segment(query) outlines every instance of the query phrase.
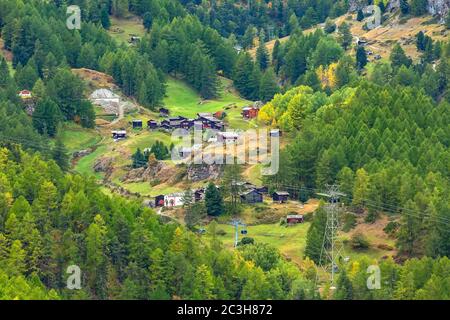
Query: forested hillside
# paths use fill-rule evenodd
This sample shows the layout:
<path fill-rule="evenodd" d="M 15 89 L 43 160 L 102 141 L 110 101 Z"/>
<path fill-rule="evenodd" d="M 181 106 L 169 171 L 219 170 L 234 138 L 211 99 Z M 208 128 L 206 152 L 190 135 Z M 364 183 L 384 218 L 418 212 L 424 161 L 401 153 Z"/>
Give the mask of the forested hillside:
<path fill-rule="evenodd" d="M 355 39 L 349 24 L 354 18 L 365 29 L 368 18 L 361 8 L 373 1 L 333 1 L 329 0 L 219 1 L 163 0 L 78 0 L 72 1 L 0 0 L 0 153 L 0 299 L 428 299 L 450 299 L 450 63 L 450 14 L 438 36 L 424 29 L 408 39 L 398 38 L 390 44 L 389 55 L 376 57 L 360 39 Z M 142 128 L 142 123 L 168 121 L 167 116 L 192 118 L 203 111 L 220 117 L 230 131 L 260 128 L 281 129 L 280 169 L 273 177 L 254 174 L 263 166 L 219 166 L 201 174 L 191 167 L 169 163 L 169 153 L 174 147 L 169 131 Z M 323 254 L 328 217 L 325 202 L 317 197 L 329 184 L 338 184 L 343 194 L 338 208 L 343 212 L 336 235 L 352 252 L 336 265 L 336 282 L 329 283 Z M 87 98 L 98 88 L 91 84 L 107 78 L 116 93 L 135 107 L 128 114 L 105 114 Z M 374 1 L 382 8 L 383 20 L 395 16 L 399 21 L 421 16 L 436 24 L 438 17 L 427 16 L 426 1 L 400 1 L 398 9 L 388 1 Z M 154 208 L 157 200 L 141 197 L 142 189 L 154 196 L 181 190 L 185 188 L 179 208 Z M 142 23 L 142 37 L 131 33 L 114 37 L 111 21 Z M 82 29 L 69 30 L 66 25 L 66 9 L 71 3 L 81 8 Z M 368 266 L 380 266 L 382 289 L 372 290 L 366 286 Z M 260 203 L 247 203 L 241 186 L 262 183 Z M 80 266 L 82 289 L 72 290 L 67 287 L 70 265 Z M 241 238 L 230 251 L 238 227 L 231 231 L 230 220 L 243 219 Z M 114 129 L 128 130 L 127 140 L 110 139 Z M 405 42 L 416 47 L 414 60 L 405 51 Z M 193 202 L 193 188 L 204 191 L 204 198 Z M 256 112 L 253 118 L 244 117 L 244 106 Z M 276 199 L 277 191 L 289 191 L 286 200 Z M 291 225 L 287 217 L 298 219 L 301 228 Z M 270 53 L 266 41 L 276 39 Z M 373 229 L 366 235 L 352 231 Z M 294 239 L 302 235 L 302 249 Z M 368 252 L 374 236 L 377 246 Z M 135 128 L 133 120 L 140 120 L 141 128 Z M 351 9 L 357 14 L 342 18 Z M 78 74 L 90 74 L 92 79 L 82 78 Z"/>

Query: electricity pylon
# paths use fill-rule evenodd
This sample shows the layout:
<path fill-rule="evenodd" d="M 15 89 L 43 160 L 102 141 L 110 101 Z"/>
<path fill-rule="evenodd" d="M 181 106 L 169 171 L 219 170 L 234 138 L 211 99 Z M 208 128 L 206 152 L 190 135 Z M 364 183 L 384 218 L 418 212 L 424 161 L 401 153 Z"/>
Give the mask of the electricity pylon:
<path fill-rule="evenodd" d="M 334 289 L 335 274 L 338 268 L 338 264 L 343 246 L 337 237 L 337 233 L 339 226 L 340 196 L 345 196 L 345 194 L 341 193 L 337 185 L 327 185 L 327 191 L 323 193 L 317 193 L 317 194 L 328 198 L 328 202 L 325 208 L 327 215 L 326 225 L 320 257 L 320 264 L 327 272 L 331 267 L 331 289 Z M 321 262 L 324 255 L 325 261 Z"/>

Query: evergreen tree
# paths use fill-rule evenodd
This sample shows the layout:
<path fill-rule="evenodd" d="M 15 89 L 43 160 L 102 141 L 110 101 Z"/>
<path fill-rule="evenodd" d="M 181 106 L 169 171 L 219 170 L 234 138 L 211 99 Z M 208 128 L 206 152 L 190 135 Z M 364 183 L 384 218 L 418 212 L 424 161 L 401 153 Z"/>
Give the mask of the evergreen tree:
<path fill-rule="evenodd" d="M 52 153 L 53 158 L 58 165 L 63 171 L 67 171 L 69 167 L 69 159 L 68 152 L 63 142 L 61 134 L 58 134 L 56 137 L 55 144 L 53 150 L 53 155 Z"/>
<path fill-rule="evenodd" d="M 358 46 L 356 52 L 356 64 L 358 69 L 361 70 L 364 68 L 367 63 L 367 55 L 365 50 L 364 47 L 360 46 Z"/>
<path fill-rule="evenodd" d="M 273 98 L 275 94 L 279 92 L 279 88 L 277 83 L 277 79 L 275 73 L 272 68 L 269 68 L 263 75 L 261 79 L 261 81 L 259 89 L 260 94 L 259 95 L 261 100 L 265 102 L 269 101 Z"/>
<path fill-rule="evenodd" d="M 409 4 L 407 0 L 400 0 L 400 5 L 401 13 L 404 15 L 408 14 L 410 9 L 410 8 Z"/>
<path fill-rule="evenodd" d="M 364 18 L 364 14 L 362 10 L 363 9 L 359 9 L 357 12 L 357 21 L 361 22 Z"/>
<path fill-rule="evenodd" d="M 390 55 L 390 59 L 393 68 L 398 68 L 403 65 L 407 66 L 408 67 L 412 64 L 412 60 L 407 56 L 406 55 L 403 49 L 400 45 L 401 44 L 396 43 L 393 48 Z"/>
<path fill-rule="evenodd" d="M 147 162 L 144 155 L 140 149 L 139 147 L 134 154 L 132 156 L 132 167 L 134 168 L 138 168 L 143 167 L 147 165 Z"/>
<path fill-rule="evenodd" d="M 445 24 L 447 29 L 450 29 L 450 11 L 449 11 L 445 20 Z"/>
<path fill-rule="evenodd" d="M 206 189 L 205 194 L 205 201 L 206 211 L 208 215 L 213 216 L 218 216 L 224 213 L 224 209 L 222 196 L 220 192 L 217 188 L 213 183 L 209 183 Z"/>
<path fill-rule="evenodd" d="M 334 297 L 339 300 L 352 300 L 353 298 L 353 291 L 352 284 L 345 270 L 346 269 L 342 269 L 339 275 L 337 282 L 336 291 Z"/>
<path fill-rule="evenodd" d="M 306 238 L 305 257 L 307 257 L 314 261 L 316 264 L 320 264 L 321 260 L 325 259 L 325 255 L 322 254 L 322 248 L 324 243 L 324 239 L 327 217 L 326 211 L 320 207 L 314 214 L 313 220 L 308 230 Z"/>
<path fill-rule="evenodd" d="M 61 120 L 61 114 L 59 109 L 55 102 L 47 98 L 38 101 L 32 116 L 32 122 L 34 127 L 39 133 L 43 134 L 47 134 L 50 136 L 55 136 L 57 131 L 57 127 Z"/>
<path fill-rule="evenodd" d="M 345 22 L 343 22 L 339 27 L 338 32 L 338 36 L 339 42 L 344 49 L 345 50 L 347 50 L 350 46 L 352 42 L 353 37 L 352 36 L 349 25 Z"/>
<path fill-rule="evenodd" d="M 143 24 L 146 30 L 149 31 L 151 29 L 153 22 L 153 18 L 150 12 L 146 12 L 143 16 Z"/>
<path fill-rule="evenodd" d="M 419 16 L 424 15 L 427 11 L 427 7 L 428 1 L 426 0 L 411 0 L 410 3 L 410 10 L 411 14 L 415 16 Z"/>
<path fill-rule="evenodd" d="M 269 57 L 265 43 L 262 38 L 260 38 L 259 45 L 256 52 L 256 61 L 259 66 L 261 70 L 266 70 L 269 64 Z"/>

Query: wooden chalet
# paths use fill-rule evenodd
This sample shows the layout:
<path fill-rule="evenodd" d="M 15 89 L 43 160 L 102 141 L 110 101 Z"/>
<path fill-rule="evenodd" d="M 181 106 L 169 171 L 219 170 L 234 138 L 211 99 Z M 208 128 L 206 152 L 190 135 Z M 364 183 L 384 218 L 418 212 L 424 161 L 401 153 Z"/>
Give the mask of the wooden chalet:
<path fill-rule="evenodd" d="M 180 121 L 180 127 L 187 130 L 191 129 L 194 125 L 194 120 L 190 119 L 184 119 Z"/>
<path fill-rule="evenodd" d="M 133 120 L 132 121 L 132 125 L 133 129 L 142 129 L 143 124 L 142 121 L 143 120 L 139 120 L 135 119 Z"/>
<path fill-rule="evenodd" d="M 222 121 L 216 118 L 210 113 L 198 113 L 197 116 L 198 116 L 196 120 L 201 121 L 203 125 L 203 129 L 211 129 L 218 130 L 222 131 L 224 129 L 224 125 Z"/>
<path fill-rule="evenodd" d="M 262 203 L 263 201 L 263 195 L 255 189 L 251 189 L 240 194 L 240 199 L 242 203 L 250 203 L 248 204 L 257 203 Z"/>
<path fill-rule="evenodd" d="M 284 203 L 288 201 L 289 195 L 289 193 L 284 191 L 276 191 L 272 194 L 272 198 L 274 202 Z"/>
<path fill-rule="evenodd" d="M 246 119 L 252 119 L 257 117 L 259 110 L 259 108 L 252 106 L 250 107 L 244 107 L 242 110 L 242 116 Z"/>
<path fill-rule="evenodd" d="M 148 120 L 147 123 L 147 128 L 150 129 L 157 129 L 159 126 L 157 121 L 155 120 Z"/>

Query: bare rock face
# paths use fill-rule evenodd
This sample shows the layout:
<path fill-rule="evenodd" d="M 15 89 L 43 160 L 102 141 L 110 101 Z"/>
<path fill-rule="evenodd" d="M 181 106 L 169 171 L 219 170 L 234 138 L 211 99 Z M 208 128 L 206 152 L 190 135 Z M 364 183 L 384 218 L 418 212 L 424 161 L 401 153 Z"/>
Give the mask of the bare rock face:
<path fill-rule="evenodd" d="M 90 148 L 89 148 L 87 149 L 86 149 L 78 151 L 73 152 L 72 156 L 74 157 L 72 158 L 80 158 L 88 155 L 94 151 Z"/>
<path fill-rule="evenodd" d="M 174 181 L 178 170 L 174 167 L 168 165 L 161 161 L 156 161 L 151 165 L 146 167 L 138 168 L 130 170 L 126 174 L 121 180 L 126 183 L 141 182 L 159 181 L 161 183 Z"/>
<path fill-rule="evenodd" d="M 362 9 L 368 5 L 368 1 L 366 0 L 349 0 L 349 12 L 355 12 L 359 10 L 360 9 Z"/>
<path fill-rule="evenodd" d="M 208 179 L 210 180 L 214 180 L 218 179 L 221 175 L 223 170 L 221 165 L 206 165 L 202 164 L 200 165 L 192 165 L 188 166 L 187 171 L 187 179 L 194 182 L 200 181 Z"/>
<path fill-rule="evenodd" d="M 93 168 L 95 172 L 107 172 L 111 171 L 112 168 L 113 158 L 109 157 L 102 157 L 95 161 Z"/>
<path fill-rule="evenodd" d="M 440 22 L 444 22 L 447 15 L 450 9 L 450 0 L 428 0 L 428 2 L 427 9 L 430 14 L 437 16 L 440 20 Z"/>

